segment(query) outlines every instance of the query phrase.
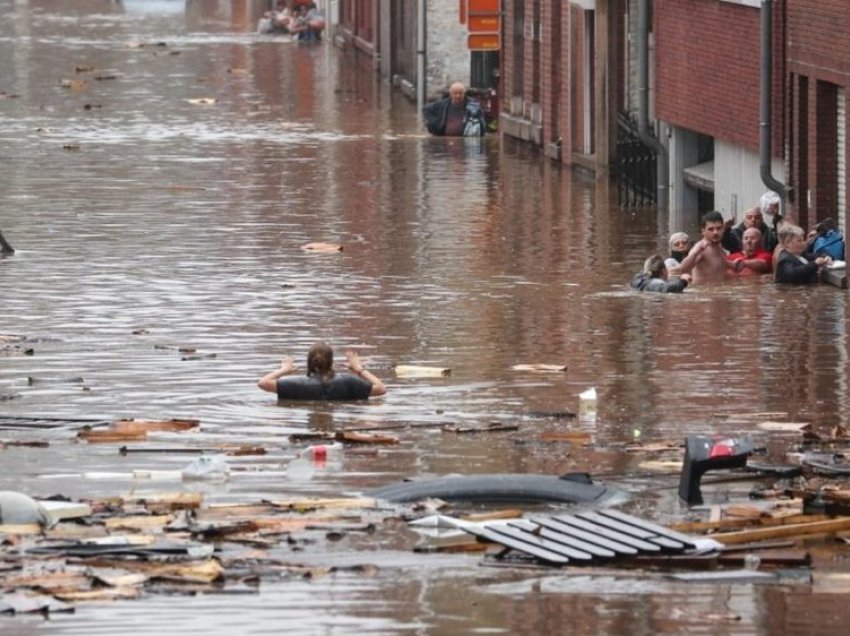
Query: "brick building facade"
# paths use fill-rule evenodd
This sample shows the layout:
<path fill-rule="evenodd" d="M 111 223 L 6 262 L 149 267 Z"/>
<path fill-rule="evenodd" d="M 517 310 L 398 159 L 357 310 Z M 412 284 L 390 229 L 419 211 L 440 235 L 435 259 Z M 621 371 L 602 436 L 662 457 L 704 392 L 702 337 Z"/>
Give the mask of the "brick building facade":
<path fill-rule="evenodd" d="M 500 98 L 502 105 L 500 128 L 506 135 L 526 140 L 540 146 L 548 156 L 565 163 L 582 165 L 595 171 L 606 172 L 615 152 L 617 111 L 623 105 L 626 40 L 623 32 L 629 3 L 625 0 L 575 0 L 568 2 L 557 0 L 503 0 L 503 44 L 501 65 L 502 87 Z"/>
<path fill-rule="evenodd" d="M 418 80 L 419 51 L 417 27 L 419 19 L 419 3 L 394 0 L 338 0 L 334 39 L 336 44 L 345 48 L 352 48 L 364 55 L 364 59 L 380 72 L 381 76 L 400 88 L 410 97 L 415 97 Z M 424 84 L 429 97 L 446 90 L 452 82 L 459 81 L 470 85 L 470 52 L 466 46 L 466 26 L 460 22 L 460 3 L 453 3 L 447 7 L 445 0 L 425 0 L 426 41 L 423 46 L 426 64 Z"/>
<path fill-rule="evenodd" d="M 846 97 L 850 84 L 850 13 L 846 0 L 787 0 L 787 65 L 788 124 L 786 128 L 790 182 L 793 187 L 790 198 L 799 208 L 800 222 L 805 225 L 826 217 L 836 218 L 846 234 L 846 209 L 848 198 L 847 172 L 848 154 L 846 135 L 848 124 Z"/>

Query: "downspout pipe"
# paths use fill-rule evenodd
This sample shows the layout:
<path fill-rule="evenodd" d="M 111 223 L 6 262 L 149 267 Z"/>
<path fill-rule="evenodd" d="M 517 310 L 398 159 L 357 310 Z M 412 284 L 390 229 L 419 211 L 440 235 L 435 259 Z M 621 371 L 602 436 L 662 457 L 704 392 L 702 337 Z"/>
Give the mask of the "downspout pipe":
<path fill-rule="evenodd" d="M 762 0 L 761 9 L 761 48 L 760 97 L 759 147 L 760 165 L 760 177 L 767 188 L 776 192 L 785 203 L 788 193 L 788 187 L 773 176 L 772 171 L 772 68 L 773 64 L 772 33 L 772 14 L 773 0 Z"/>
<path fill-rule="evenodd" d="M 655 151 L 657 156 L 657 205 L 660 211 L 667 211 L 669 204 L 669 158 L 666 146 L 650 131 L 649 118 L 649 0 L 639 0 L 638 5 L 638 83 L 639 87 L 638 108 L 638 135 L 641 141 Z"/>
<path fill-rule="evenodd" d="M 427 51 L 426 28 L 426 0 L 417 0 L 417 35 L 416 39 L 417 73 L 416 81 L 417 93 L 417 110 L 421 114 L 425 104 L 427 89 L 426 64 Z"/>

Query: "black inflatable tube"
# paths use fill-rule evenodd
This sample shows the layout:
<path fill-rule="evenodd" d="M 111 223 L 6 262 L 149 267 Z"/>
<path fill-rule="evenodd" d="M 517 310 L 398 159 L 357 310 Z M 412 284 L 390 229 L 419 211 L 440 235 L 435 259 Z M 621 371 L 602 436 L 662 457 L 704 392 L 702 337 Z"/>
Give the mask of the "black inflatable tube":
<path fill-rule="evenodd" d="M 518 474 L 483 474 L 466 476 L 447 476 L 392 484 L 365 492 L 366 496 L 394 503 L 412 502 L 428 498 L 437 498 L 449 501 L 536 503 L 545 502 L 576 503 L 590 503 L 600 505 L 607 505 L 625 500 L 628 495 L 623 491 L 583 480 L 576 480 L 570 476 L 561 477 L 550 475 Z"/>

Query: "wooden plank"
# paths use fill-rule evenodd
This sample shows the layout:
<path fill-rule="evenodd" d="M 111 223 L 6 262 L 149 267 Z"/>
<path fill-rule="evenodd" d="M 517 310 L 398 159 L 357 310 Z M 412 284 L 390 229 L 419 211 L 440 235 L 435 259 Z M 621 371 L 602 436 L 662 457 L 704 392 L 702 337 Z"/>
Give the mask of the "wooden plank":
<path fill-rule="evenodd" d="M 768 517 L 756 519 L 727 519 L 716 521 L 692 522 L 682 522 L 671 524 L 671 528 L 683 532 L 708 532 L 714 530 L 730 530 L 756 526 L 761 527 L 770 527 L 829 520 L 833 518 L 828 515 L 818 515 L 797 514 L 783 517 Z"/>
<path fill-rule="evenodd" d="M 652 553 L 661 552 L 661 546 L 638 538 L 633 536 L 615 531 L 611 529 L 576 516 L 566 515 L 561 515 L 553 518 L 567 525 L 578 528 L 616 542 L 625 544 L 641 551 Z"/>
<path fill-rule="evenodd" d="M 653 543 L 670 550 L 682 550 L 686 547 L 682 542 L 674 540 L 647 530 L 606 517 L 598 513 L 592 512 L 577 513 L 577 516 L 610 529 Z"/>
<path fill-rule="evenodd" d="M 696 547 L 693 538 L 669 528 L 613 509 L 602 509 L 597 512 L 602 515 L 643 529 L 667 537 L 685 545 L 686 548 L 692 549 Z"/>
<path fill-rule="evenodd" d="M 775 527 L 761 528 L 736 532 L 716 534 L 712 538 L 726 545 L 788 537 L 802 537 L 823 534 L 830 534 L 842 531 L 850 530 L 850 517 L 809 523 L 787 525 Z"/>
<path fill-rule="evenodd" d="M 42 530 L 41 524 L 0 524 L 0 535 L 36 535 L 41 534 Z"/>
<path fill-rule="evenodd" d="M 583 540 L 594 545 L 609 549 L 618 555 L 625 556 L 633 556 L 638 554 L 638 550 L 632 546 L 602 537 L 596 534 L 579 529 L 579 528 L 566 525 L 553 518 L 533 517 L 532 521 L 545 528 Z"/>
<path fill-rule="evenodd" d="M 354 508 L 376 508 L 377 504 L 374 498 L 334 498 L 330 499 L 314 499 L 283 501 L 270 501 L 269 503 L 276 508 L 300 511 L 319 509 Z"/>

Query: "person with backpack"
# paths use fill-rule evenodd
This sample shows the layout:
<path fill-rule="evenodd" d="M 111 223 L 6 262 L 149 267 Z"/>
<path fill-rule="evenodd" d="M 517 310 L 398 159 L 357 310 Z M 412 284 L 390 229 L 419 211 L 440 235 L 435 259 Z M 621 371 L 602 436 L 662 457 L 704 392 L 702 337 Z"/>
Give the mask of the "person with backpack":
<path fill-rule="evenodd" d="M 829 256 L 833 261 L 844 260 L 845 250 L 845 244 L 843 236 L 838 231 L 835 221 L 831 218 L 825 218 L 820 223 L 816 224 L 809 234 L 807 241 L 807 248 L 816 256 Z"/>
<path fill-rule="evenodd" d="M 428 104 L 423 110 L 426 126 L 429 133 L 436 136 L 483 136 L 486 131 L 486 122 L 484 113 L 479 103 L 467 95 L 465 86 L 460 81 L 451 85 L 448 96 Z"/>

